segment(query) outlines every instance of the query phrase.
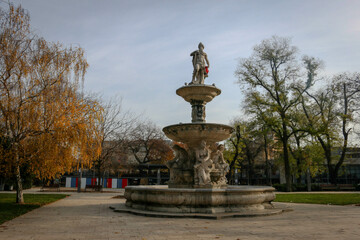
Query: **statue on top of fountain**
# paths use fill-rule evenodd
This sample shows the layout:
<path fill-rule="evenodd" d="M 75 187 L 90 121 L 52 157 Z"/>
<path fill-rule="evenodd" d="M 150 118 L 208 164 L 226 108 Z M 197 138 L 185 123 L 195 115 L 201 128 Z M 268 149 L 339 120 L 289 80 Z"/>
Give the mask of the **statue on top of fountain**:
<path fill-rule="evenodd" d="M 196 50 L 189 55 L 193 57 L 192 61 L 194 69 L 192 78 L 192 82 L 189 84 L 204 84 L 204 79 L 209 76 L 208 75 L 209 62 L 207 56 L 207 54 L 203 51 L 204 49 L 204 45 L 200 42 L 198 46 L 198 50 Z M 205 61 L 206 63 L 208 65 L 205 65 Z"/>

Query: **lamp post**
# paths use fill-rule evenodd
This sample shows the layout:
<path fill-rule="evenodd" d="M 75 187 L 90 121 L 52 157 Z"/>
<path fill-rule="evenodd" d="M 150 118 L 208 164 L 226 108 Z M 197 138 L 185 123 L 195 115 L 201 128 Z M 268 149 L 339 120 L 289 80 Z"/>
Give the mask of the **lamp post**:
<path fill-rule="evenodd" d="M 235 174 L 235 185 L 238 185 L 238 171 L 236 167 L 235 172 L 234 176 Z"/>
<path fill-rule="evenodd" d="M 157 185 L 160 185 L 161 182 L 161 178 L 160 167 L 157 171 Z"/>

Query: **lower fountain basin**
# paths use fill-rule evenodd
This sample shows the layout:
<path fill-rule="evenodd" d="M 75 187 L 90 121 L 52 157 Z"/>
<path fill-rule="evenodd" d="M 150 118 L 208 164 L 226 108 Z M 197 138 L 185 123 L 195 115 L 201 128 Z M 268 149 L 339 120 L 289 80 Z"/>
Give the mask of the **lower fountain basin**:
<path fill-rule="evenodd" d="M 234 129 L 230 126 L 222 124 L 210 123 L 184 123 L 186 124 L 179 123 L 181 124 L 171 125 L 163 128 L 163 131 L 167 137 L 175 141 L 185 143 L 189 145 L 196 144 L 204 140 L 208 143 L 213 143 L 225 140 L 225 139 L 229 138 Z"/>
<path fill-rule="evenodd" d="M 126 206 L 128 208 L 142 210 L 171 213 L 205 213 L 209 214 L 220 213 L 228 213 L 250 211 L 260 211 L 273 208 L 271 202 L 275 199 L 274 188 L 266 186 L 228 186 L 224 188 L 218 189 L 209 188 L 207 189 L 202 188 L 198 189 L 182 188 L 168 188 L 168 186 L 127 186 L 125 190 Z"/>

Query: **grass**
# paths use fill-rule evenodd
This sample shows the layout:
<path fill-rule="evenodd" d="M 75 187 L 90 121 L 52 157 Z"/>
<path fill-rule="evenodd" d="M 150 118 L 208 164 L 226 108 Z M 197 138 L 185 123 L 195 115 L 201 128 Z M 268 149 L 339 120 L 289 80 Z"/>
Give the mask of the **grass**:
<path fill-rule="evenodd" d="M 16 194 L 8 193 L 0 193 L 0 224 L 10 220 L 26 213 L 32 210 L 40 207 L 44 205 L 64 198 L 69 195 L 61 194 L 24 194 L 24 198 L 25 204 L 20 205 L 15 203 L 16 199 Z"/>
<path fill-rule="evenodd" d="M 276 197 L 275 202 L 282 202 L 301 203 L 322 204 L 340 205 L 359 204 L 360 204 L 360 194 L 342 194 L 338 193 L 330 194 L 304 194 L 290 193 L 288 194 L 277 194 Z"/>

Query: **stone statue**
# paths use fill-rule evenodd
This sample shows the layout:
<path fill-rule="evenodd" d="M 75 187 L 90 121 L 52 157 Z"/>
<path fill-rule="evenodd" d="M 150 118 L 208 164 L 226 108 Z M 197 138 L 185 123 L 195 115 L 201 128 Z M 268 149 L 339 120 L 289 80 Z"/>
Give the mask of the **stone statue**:
<path fill-rule="evenodd" d="M 169 183 L 172 184 L 188 184 L 192 183 L 192 180 L 191 175 L 187 174 L 187 170 L 191 169 L 191 165 L 189 159 L 188 152 L 183 148 L 178 145 L 174 145 L 173 148 L 175 155 L 174 159 L 167 162 L 166 164 L 167 166 L 170 170 L 170 179 Z"/>
<path fill-rule="evenodd" d="M 189 84 L 204 84 L 204 80 L 208 75 L 209 62 L 207 56 L 207 54 L 203 51 L 204 49 L 204 45 L 200 42 L 198 46 L 199 50 L 197 50 L 191 53 L 190 56 L 193 56 L 192 61 L 194 69 L 192 78 L 192 82 Z M 206 63 L 208 65 L 205 65 L 205 61 Z"/>
<path fill-rule="evenodd" d="M 206 146 L 206 142 L 203 140 L 202 142 L 201 140 L 200 148 L 199 148 L 195 150 L 196 162 L 194 166 L 194 178 L 195 184 L 202 185 L 212 184 L 211 183 L 210 172 L 212 171 L 213 167 L 213 162 L 210 158 L 210 153 L 211 153 L 210 149 Z"/>
<path fill-rule="evenodd" d="M 217 182 L 215 183 L 218 184 L 223 185 L 227 184 L 226 174 L 229 172 L 229 164 L 227 163 L 226 162 L 223 156 L 224 146 L 223 144 L 220 144 L 217 148 L 216 152 L 212 156 L 215 167 L 215 169 L 219 171 L 221 176 Z"/>
<path fill-rule="evenodd" d="M 175 144 L 173 147 L 174 153 L 175 151 L 175 156 L 173 160 L 168 161 L 166 164 L 169 168 L 187 168 L 189 164 L 188 155 L 187 151 L 183 148 L 178 145 Z"/>

